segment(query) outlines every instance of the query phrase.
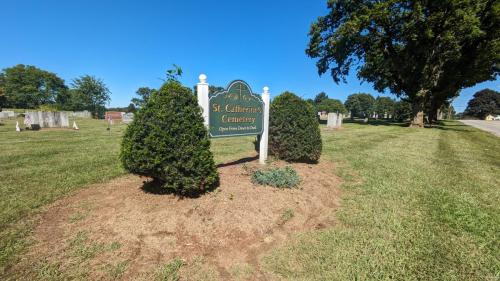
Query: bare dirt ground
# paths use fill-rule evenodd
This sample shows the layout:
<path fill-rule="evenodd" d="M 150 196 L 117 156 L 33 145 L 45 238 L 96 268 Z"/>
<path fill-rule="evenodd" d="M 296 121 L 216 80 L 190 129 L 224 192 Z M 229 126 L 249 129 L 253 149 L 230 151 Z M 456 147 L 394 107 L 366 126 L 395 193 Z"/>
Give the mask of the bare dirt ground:
<path fill-rule="evenodd" d="M 255 162 L 219 167 L 221 181 L 219 188 L 198 198 L 181 198 L 175 195 L 150 193 L 144 190 L 144 182 L 149 179 L 128 175 L 104 184 L 94 185 L 59 201 L 49 207 L 42 215 L 32 238 L 33 242 L 24 258 L 14 270 L 31 279 L 49 279 L 53 277 L 71 276 L 75 278 L 84 277 L 91 280 L 119 279 L 124 280 L 151 279 L 151 273 L 176 258 L 181 259 L 184 264 L 199 265 L 181 273 L 181 280 L 193 280 L 196 274 L 201 275 L 198 279 L 237 280 L 267 280 L 273 278 L 261 270 L 260 259 L 270 249 L 301 232 L 328 227 L 335 223 L 334 213 L 338 205 L 339 195 L 337 187 L 340 181 L 334 174 L 334 165 L 325 161 L 318 164 L 292 164 L 302 178 L 300 188 L 280 189 L 252 184 L 246 167 L 260 167 Z M 272 165 L 284 166 L 283 162 Z"/>

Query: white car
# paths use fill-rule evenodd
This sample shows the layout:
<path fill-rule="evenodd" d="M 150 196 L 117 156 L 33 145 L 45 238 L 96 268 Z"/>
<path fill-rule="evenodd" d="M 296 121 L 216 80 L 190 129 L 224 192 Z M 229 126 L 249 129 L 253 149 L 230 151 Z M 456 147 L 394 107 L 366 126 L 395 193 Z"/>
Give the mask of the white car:
<path fill-rule="evenodd" d="M 493 120 L 498 121 L 500 121 L 500 115 L 497 115 L 497 116 L 493 118 Z"/>

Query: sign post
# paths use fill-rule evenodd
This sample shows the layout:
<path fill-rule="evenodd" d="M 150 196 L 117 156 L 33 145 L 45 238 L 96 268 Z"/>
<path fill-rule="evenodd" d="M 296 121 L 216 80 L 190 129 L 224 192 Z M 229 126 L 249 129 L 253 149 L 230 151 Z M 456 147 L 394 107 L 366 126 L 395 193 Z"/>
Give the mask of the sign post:
<path fill-rule="evenodd" d="M 269 117 L 270 99 L 269 88 L 264 86 L 263 90 L 262 99 L 264 103 L 264 111 L 263 132 L 260 139 L 259 159 L 259 163 L 261 164 L 265 164 L 268 156 L 268 149 L 269 127 Z"/>
<path fill-rule="evenodd" d="M 204 120 L 211 138 L 252 135 L 261 135 L 260 144 L 259 163 L 265 164 L 268 153 L 269 104 L 270 103 L 269 88 L 265 86 L 262 96 L 253 93 L 249 85 L 245 82 L 241 80 L 236 80 L 230 83 L 228 87 L 224 90 L 216 93 L 209 94 L 209 87 L 206 75 L 202 74 L 199 77 L 200 81 L 197 85 L 198 102 L 203 112 Z"/>

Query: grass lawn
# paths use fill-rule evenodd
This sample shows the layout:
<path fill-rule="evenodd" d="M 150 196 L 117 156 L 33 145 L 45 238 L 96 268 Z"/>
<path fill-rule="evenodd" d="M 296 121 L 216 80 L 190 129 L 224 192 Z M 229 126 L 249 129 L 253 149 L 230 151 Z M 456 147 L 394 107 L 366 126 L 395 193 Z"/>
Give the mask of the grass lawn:
<path fill-rule="evenodd" d="M 292 243 L 275 251 L 264 260 L 267 268 L 283 279 L 308 280 L 499 280 L 500 270 L 500 138 L 456 122 L 448 122 L 442 127 L 430 129 L 412 129 L 398 126 L 347 124 L 345 129 L 337 133 L 323 132 L 324 156 L 340 164 L 339 172 L 346 182 L 343 186 L 342 207 L 338 213 L 341 224 L 337 227 L 323 231 L 305 234 Z"/>
<path fill-rule="evenodd" d="M 342 131 L 323 131 L 323 157 L 336 163 L 338 167 L 336 171 L 345 181 L 342 187 L 342 206 L 337 214 L 340 224 L 333 228 L 304 234 L 280 248 L 272 250 L 263 260 L 263 266 L 277 278 L 303 280 L 388 279 L 411 280 L 484 280 L 500 278 L 500 188 L 500 138 L 456 122 L 449 122 L 438 128 L 420 130 L 382 123 L 368 125 L 347 123 Z M 32 216 L 49 202 L 91 183 L 102 182 L 123 174 L 118 158 L 121 135 L 126 127 L 116 124 L 109 133 L 105 121 L 79 120 L 80 131 L 62 130 L 16 133 L 12 119 L 0 127 L 0 270 L 22 252 L 25 237 L 33 224 Z M 212 149 L 218 163 L 236 160 L 255 155 L 251 137 L 212 140 Z"/>

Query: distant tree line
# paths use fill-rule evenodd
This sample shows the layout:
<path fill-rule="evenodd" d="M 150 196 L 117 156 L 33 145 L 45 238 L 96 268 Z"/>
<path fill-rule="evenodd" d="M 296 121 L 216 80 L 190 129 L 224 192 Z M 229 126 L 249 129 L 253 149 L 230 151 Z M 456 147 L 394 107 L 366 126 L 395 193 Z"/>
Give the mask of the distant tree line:
<path fill-rule="evenodd" d="M 54 73 L 40 69 L 34 66 L 20 64 L 15 66 L 3 69 L 0 73 L 0 108 L 14 108 L 31 109 L 50 108 L 56 110 L 64 110 L 75 111 L 88 110 L 96 117 L 102 117 L 106 109 L 106 105 L 110 100 L 110 91 L 104 82 L 100 79 L 90 75 L 84 75 L 73 79 L 69 86 L 64 83 L 66 82 Z"/>
<path fill-rule="evenodd" d="M 329 98 L 327 94 L 322 92 L 317 94 L 314 99 L 309 99 L 306 101 L 313 105 L 316 111 L 318 112 L 350 114 L 351 118 L 390 118 L 394 120 L 402 121 L 409 120 L 412 115 L 411 103 L 406 100 L 396 100 L 389 97 L 374 97 L 370 94 L 366 93 L 357 93 L 349 95 L 344 103 L 339 100 Z M 454 114 L 454 109 L 449 103 L 441 107 L 439 112 L 441 112 L 443 118 L 452 118 Z"/>

